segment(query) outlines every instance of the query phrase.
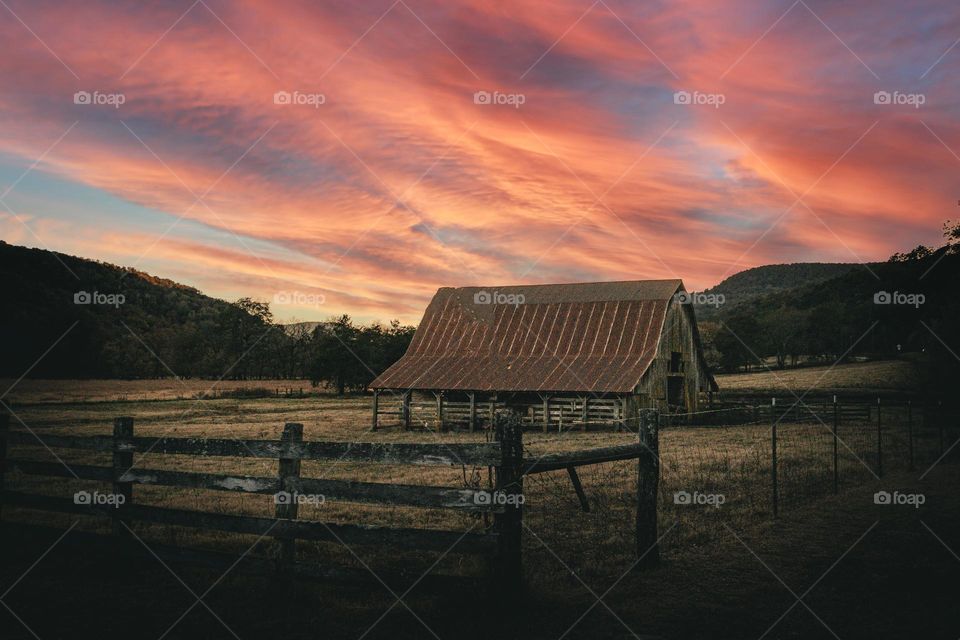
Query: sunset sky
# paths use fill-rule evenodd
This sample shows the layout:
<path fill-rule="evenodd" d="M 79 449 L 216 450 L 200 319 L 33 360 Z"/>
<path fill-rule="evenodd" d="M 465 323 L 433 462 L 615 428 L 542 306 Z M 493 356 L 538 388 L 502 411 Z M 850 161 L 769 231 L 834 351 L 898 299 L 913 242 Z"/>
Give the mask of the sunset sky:
<path fill-rule="evenodd" d="M 359 320 L 417 320 L 436 287 L 680 277 L 692 291 L 710 287 L 732 273 L 761 264 L 806 261 L 868 262 L 923 243 L 937 243 L 942 222 L 957 215 L 960 190 L 960 4 L 955 1 L 618 1 L 524 2 L 393 0 L 363 2 L 277 1 L 59 2 L 0 0 L 0 238 L 141 269 L 227 299 L 250 296 L 270 301 L 279 319 L 320 320 L 346 311 Z"/>

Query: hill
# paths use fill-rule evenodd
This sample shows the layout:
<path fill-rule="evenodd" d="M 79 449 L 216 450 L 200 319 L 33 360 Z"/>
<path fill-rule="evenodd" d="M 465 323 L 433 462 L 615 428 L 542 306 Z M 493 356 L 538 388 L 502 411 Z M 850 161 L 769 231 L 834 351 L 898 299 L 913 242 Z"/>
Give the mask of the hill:
<path fill-rule="evenodd" d="M 697 319 L 708 320 L 720 318 L 750 306 L 754 301 L 765 296 L 823 282 L 842 275 L 862 266 L 854 263 L 794 263 L 760 266 L 736 273 L 702 293 L 709 294 L 723 294 L 725 303 L 719 307 L 712 305 L 696 304 Z"/>
<path fill-rule="evenodd" d="M 0 375 L 18 377 L 28 370 L 31 377 L 139 377 L 220 375 L 268 330 L 270 318 L 251 301 L 234 304 L 204 295 L 196 289 L 135 270 L 44 250 L 16 246 L 0 241 L 0 276 L 5 287 L 6 309 L 0 318 Z M 257 358 L 245 359 L 229 372 L 233 378 L 257 374 Z M 259 340 L 265 346 L 278 347 L 272 335 Z"/>

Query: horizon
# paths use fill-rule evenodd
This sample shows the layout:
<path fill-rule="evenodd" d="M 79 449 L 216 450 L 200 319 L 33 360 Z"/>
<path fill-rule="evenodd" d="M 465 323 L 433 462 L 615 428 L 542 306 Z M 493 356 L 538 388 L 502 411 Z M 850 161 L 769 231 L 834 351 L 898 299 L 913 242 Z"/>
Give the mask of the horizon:
<path fill-rule="evenodd" d="M 98 2 L 67 10 L 56 3 L 11 0 L 0 7 L 8 54 L 0 63 L 6 87 L 0 106 L 0 235 L 5 241 L 137 269 L 228 301 L 246 297 L 269 301 L 278 321 L 322 321 L 346 312 L 359 321 L 417 321 L 437 288 L 680 278 L 691 292 L 709 288 L 738 272 L 768 264 L 877 262 L 921 244 L 937 245 L 942 221 L 953 217 L 960 132 L 955 121 L 956 90 L 946 79 L 960 71 L 960 7 L 935 0 L 907 10 L 890 1 L 851 6 L 801 0 L 770 5 L 743 1 L 644 7 L 618 2 L 523 4 L 507 12 L 478 3 L 381 2 L 375 6 L 194 2 L 172 6 Z"/>

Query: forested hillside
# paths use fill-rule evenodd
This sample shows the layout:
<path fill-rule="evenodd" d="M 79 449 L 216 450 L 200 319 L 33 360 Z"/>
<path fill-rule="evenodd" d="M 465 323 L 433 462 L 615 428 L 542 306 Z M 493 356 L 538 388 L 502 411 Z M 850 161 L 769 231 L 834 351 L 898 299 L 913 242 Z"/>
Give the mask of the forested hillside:
<path fill-rule="evenodd" d="M 150 377 L 307 378 L 342 389 L 361 388 L 403 353 L 413 330 L 400 325 L 357 327 L 345 316 L 328 323 L 302 323 L 289 330 L 275 323 L 268 304 L 245 298 L 232 304 L 203 294 L 194 289 L 135 270 L 57 253 L 0 243 L 0 276 L 6 287 L 4 311 L 0 316 L 0 375 L 17 378 L 25 374 L 38 378 L 146 378 Z"/>
<path fill-rule="evenodd" d="M 954 354 L 960 346 L 960 248 L 960 226 L 945 227 L 947 243 L 936 250 L 922 247 L 905 254 L 897 254 L 884 263 L 855 266 L 832 278 L 755 298 L 748 306 L 720 305 L 712 320 L 699 320 L 710 358 L 719 370 L 736 371 L 774 357 L 778 367 L 796 363 L 802 357 L 818 359 L 828 363 L 857 356 L 888 359 L 911 351 L 921 357 L 929 374 L 928 386 L 955 384 L 958 361 Z"/>
<path fill-rule="evenodd" d="M 709 294 L 723 294 L 724 300 L 722 308 L 712 305 L 696 305 L 697 318 L 703 320 L 714 319 L 739 308 L 746 308 L 759 298 L 772 294 L 822 282 L 837 277 L 862 266 L 857 264 L 845 263 L 794 263 L 792 264 L 764 265 L 736 273 L 725 279 L 717 285 L 703 292 Z"/>

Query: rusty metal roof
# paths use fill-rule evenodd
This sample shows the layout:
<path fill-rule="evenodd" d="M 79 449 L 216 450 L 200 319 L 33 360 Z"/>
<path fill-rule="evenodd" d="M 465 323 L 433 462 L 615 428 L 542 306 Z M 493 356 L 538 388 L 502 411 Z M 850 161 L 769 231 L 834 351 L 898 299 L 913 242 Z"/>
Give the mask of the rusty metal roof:
<path fill-rule="evenodd" d="M 493 287 L 440 288 L 433 298 L 405 355 L 369 385 L 373 388 L 441 390 L 588 392 L 632 392 L 654 358 L 669 304 L 675 293 L 683 287 L 681 280 L 663 280 Z"/>

